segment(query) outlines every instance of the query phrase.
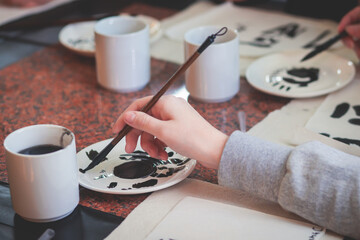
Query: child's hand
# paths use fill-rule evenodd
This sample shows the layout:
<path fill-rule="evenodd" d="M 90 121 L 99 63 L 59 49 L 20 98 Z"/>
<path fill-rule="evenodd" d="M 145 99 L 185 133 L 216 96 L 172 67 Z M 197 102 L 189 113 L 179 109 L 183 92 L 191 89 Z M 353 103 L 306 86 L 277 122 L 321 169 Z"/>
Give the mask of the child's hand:
<path fill-rule="evenodd" d="M 212 168 L 217 168 L 220 160 L 223 149 L 228 138 L 228 136 L 218 130 L 211 125 L 204 119 L 183 99 L 172 96 L 164 96 L 155 104 L 148 114 L 139 111 L 152 97 L 147 97 L 140 99 L 131 104 L 121 116 L 117 120 L 113 127 L 113 132 L 118 133 L 126 123 L 134 128 L 126 137 L 126 152 L 132 152 L 135 148 L 139 137 L 141 134 L 141 147 L 153 157 L 167 159 L 167 155 L 163 148 L 167 146 L 183 155 L 200 161 L 202 165 Z"/>

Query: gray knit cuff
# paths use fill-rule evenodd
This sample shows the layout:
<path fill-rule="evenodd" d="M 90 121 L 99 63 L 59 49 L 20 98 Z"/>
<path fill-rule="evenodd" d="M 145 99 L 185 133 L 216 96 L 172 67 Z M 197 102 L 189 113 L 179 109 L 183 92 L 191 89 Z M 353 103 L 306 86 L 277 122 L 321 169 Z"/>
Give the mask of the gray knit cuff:
<path fill-rule="evenodd" d="M 291 147 L 284 146 L 265 141 L 236 130 L 229 138 L 223 151 L 219 167 L 218 176 L 219 184 L 225 186 L 246 191 L 250 193 L 271 201 L 277 202 L 280 184 L 285 174 L 286 168 L 286 162 L 292 149 Z"/>

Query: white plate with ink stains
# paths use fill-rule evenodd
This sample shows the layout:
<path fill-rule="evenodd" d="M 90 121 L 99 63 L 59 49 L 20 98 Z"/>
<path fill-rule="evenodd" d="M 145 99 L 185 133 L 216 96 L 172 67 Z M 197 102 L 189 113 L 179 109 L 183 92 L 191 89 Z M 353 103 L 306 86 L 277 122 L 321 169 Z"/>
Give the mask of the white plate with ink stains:
<path fill-rule="evenodd" d="M 308 60 L 303 62 L 299 61 L 310 51 L 302 50 L 290 51 L 269 55 L 261 58 L 252 63 L 248 68 L 246 72 L 247 81 L 255 88 L 269 94 L 283 97 L 294 98 L 306 98 L 319 96 L 333 92 L 342 88 L 351 82 L 355 75 L 355 66 L 351 61 L 337 55 L 327 52 L 323 52 Z"/>
<path fill-rule="evenodd" d="M 67 25 L 63 28 L 61 30 L 59 34 L 59 40 L 62 45 L 68 49 L 74 52 L 84 56 L 88 56 L 93 57 L 95 53 L 94 28 L 96 21 L 85 21 Z M 150 39 L 150 43 L 156 42 L 162 35 L 162 30 L 160 26 L 160 21 L 154 18 L 148 16 L 142 15 L 137 15 L 136 18 L 141 19 L 149 25 Z M 126 16 L 128 14 L 120 14 Z"/>
<path fill-rule="evenodd" d="M 80 185 L 94 191 L 115 194 L 121 194 L 125 195 L 132 194 L 138 194 L 156 191 L 169 187 L 178 183 L 186 178 L 192 171 L 195 167 L 197 161 L 180 155 L 168 148 L 165 149 L 168 154 L 168 161 L 164 161 L 152 158 L 138 146 L 133 154 L 128 154 L 124 151 L 125 147 L 125 140 L 123 139 L 116 145 L 112 151 L 108 154 L 107 159 L 85 173 L 79 172 L 79 179 Z M 113 139 L 109 139 L 94 144 L 83 149 L 77 153 L 78 165 L 80 169 L 85 169 L 91 162 L 92 159 Z"/>

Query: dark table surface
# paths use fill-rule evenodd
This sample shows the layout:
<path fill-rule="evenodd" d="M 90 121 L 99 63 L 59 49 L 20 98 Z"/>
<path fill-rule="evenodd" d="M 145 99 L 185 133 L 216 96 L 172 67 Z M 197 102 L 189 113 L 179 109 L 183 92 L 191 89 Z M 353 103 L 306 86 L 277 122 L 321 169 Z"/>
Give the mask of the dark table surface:
<path fill-rule="evenodd" d="M 111 131 L 112 124 L 125 108 L 136 99 L 145 96 L 155 94 L 171 75 L 176 71 L 179 66 L 175 64 L 155 59 L 151 59 L 151 81 L 143 90 L 131 93 L 119 93 L 111 92 L 100 87 L 96 81 L 95 62 L 93 58 L 79 56 L 62 47 L 57 41 L 58 33 L 62 26 L 56 26 L 46 28 L 5 31 L 0 29 L 0 52 L 1 56 L 0 65 L 0 141 L 2 142 L 7 135 L 17 129 L 28 125 L 41 124 L 55 124 L 63 126 L 73 131 L 76 137 L 77 151 L 99 141 L 114 137 Z M 284 106 L 290 100 L 283 98 L 267 95 L 252 88 L 242 77 L 240 90 L 235 97 L 225 103 L 202 103 L 187 97 L 188 102 L 206 119 L 218 129 L 228 134 L 239 128 L 237 116 L 237 111 L 245 111 L 247 115 L 246 124 L 248 129 L 260 121 L 269 113 Z M 124 218 L 150 194 L 130 195 L 114 195 L 96 192 L 80 187 L 80 205 L 115 215 Z M 180 6 L 168 6 L 161 1 L 157 4 L 148 4 L 140 2 L 130 3 L 120 2 L 117 11 L 149 15 L 161 20 L 174 14 L 189 3 L 185 2 Z M 217 183 L 217 171 L 198 165 L 189 177 L 210 182 Z M 0 147 L 0 181 L 7 182 L 7 174 L 4 156 L 4 148 Z M 167 93 L 177 95 L 181 92 L 186 92 L 183 76 Z M 79 17 L 87 13 L 79 13 Z"/>

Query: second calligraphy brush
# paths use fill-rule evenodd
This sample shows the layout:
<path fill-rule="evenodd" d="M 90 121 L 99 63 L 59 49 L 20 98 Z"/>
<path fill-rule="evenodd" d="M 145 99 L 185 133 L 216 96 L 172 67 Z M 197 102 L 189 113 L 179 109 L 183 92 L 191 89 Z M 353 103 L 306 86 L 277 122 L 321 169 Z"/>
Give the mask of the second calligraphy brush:
<path fill-rule="evenodd" d="M 197 50 L 172 76 L 160 90 L 157 94 L 153 96 L 151 100 L 140 110 L 143 112 L 148 112 L 155 104 L 160 98 L 169 88 L 187 69 L 199 56 L 209 45 L 213 43 L 216 37 L 226 34 L 227 28 L 223 26 L 218 32 L 207 37 L 206 39 Z M 128 134 L 132 128 L 128 125 L 126 125 L 113 140 L 101 151 L 85 169 L 79 169 L 80 172 L 84 173 L 89 170 L 93 168 L 97 165 L 104 159 L 120 140 Z"/>
<path fill-rule="evenodd" d="M 316 47 L 315 48 L 315 49 L 308 54 L 302 59 L 301 58 L 301 62 L 305 61 L 311 58 L 324 51 L 330 47 L 342 38 L 348 35 L 346 31 L 343 31 L 334 37 L 330 39 L 324 43 Z"/>

